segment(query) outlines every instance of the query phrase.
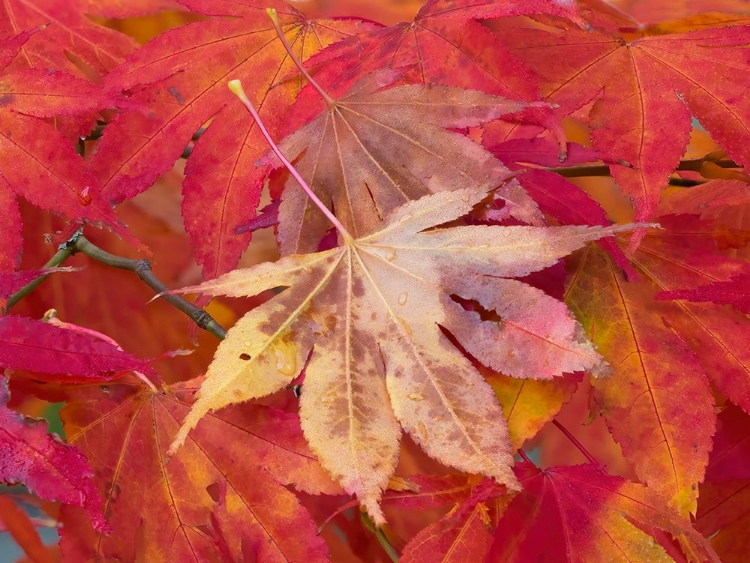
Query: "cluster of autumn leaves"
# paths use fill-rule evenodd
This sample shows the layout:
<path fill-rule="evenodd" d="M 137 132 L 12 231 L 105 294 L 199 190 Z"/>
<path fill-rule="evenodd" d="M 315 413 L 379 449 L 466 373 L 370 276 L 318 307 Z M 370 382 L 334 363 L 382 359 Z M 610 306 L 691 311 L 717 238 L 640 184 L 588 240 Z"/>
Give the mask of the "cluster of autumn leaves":
<path fill-rule="evenodd" d="M 11 1 L 0 10 L 0 140 L 0 194 L 3 210 L 0 292 L 7 309 L 0 323 L 2 481 L 25 484 L 60 531 L 63 560 L 234 561 L 367 561 L 400 556 L 402 561 L 741 561 L 746 548 L 750 394 L 748 225 L 750 109 L 743 96 L 750 79 L 750 20 L 735 12 L 701 14 L 648 25 L 603 1 L 427 1 L 412 22 L 387 26 L 353 18 L 309 20 L 281 1 L 140 0 L 128 6 L 76 0 L 77 14 L 53 2 L 45 9 Z M 240 300 L 215 300 L 207 310 L 231 328 L 215 353 L 208 337 L 190 357 L 177 350 L 192 347 L 184 316 L 163 302 L 144 305 L 154 294 L 133 275 L 73 254 L 82 224 L 85 236 L 113 255 L 153 256 L 157 274 L 176 291 Z M 202 15 L 142 46 L 81 14 L 128 17 L 166 9 Z M 581 444 L 557 416 L 579 389 L 622 453 Z M 554 420 L 588 464 L 548 466 L 524 446 Z M 632 214 L 603 206 L 566 177 L 601 174 L 612 176 L 611 192 L 632 203 Z M 37 399 L 64 403 L 65 445 L 23 415 Z M 273 226 L 281 258 L 236 270 L 253 233 Z M 34 533 L 3 499 L 0 520 L 35 561 L 51 560 Z M 239 78 L 263 123 L 251 118 L 226 86 Z M 177 221 L 173 166 L 186 156 Z M 288 171 L 270 149 L 264 128 L 297 170 Z M 34 280 L 45 281 L 16 304 Z M 204 281 L 188 266 L 194 256 Z"/>

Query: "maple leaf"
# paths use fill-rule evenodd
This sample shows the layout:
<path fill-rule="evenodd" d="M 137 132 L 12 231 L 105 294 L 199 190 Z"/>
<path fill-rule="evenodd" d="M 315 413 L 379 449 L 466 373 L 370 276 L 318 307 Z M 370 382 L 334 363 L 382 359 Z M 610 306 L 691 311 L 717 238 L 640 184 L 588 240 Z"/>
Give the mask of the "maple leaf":
<path fill-rule="evenodd" d="M 553 323 L 532 321 L 527 317 L 552 305 L 535 290 L 509 278 L 544 268 L 588 241 L 612 234 L 624 227 L 569 227 L 551 228 L 472 226 L 429 230 L 463 215 L 487 195 L 485 190 L 458 190 L 434 194 L 398 208 L 377 232 L 359 239 L 348 239 L 343 246 L 315 254 L 295 255 L 224 275 L 219 279 L 179 291 L 231 296 L 254 295 L 271 288 L 288 287 L 280 295 L 248 313 L 230 331 L 218 350 L 198 399 L 170 449 L 174 452 L 205 413 L 238 402 L 267 395 L 289 384 L 305 365 L 306 374 L 301 403 L 301 418 L 306 437 L 323 464 L 350 494 L 354 493 L 378 524 L 384 520 L 377 502 L 395 467 L 401 425 L 433 458 L 464 471 L 487 474 L 514 488 L 507 427 L 493 392 L 481 376 L 440 330 L 468 327 L 487 331 L 479 344 L 481 362 L 506 365 L 511 352 L 528 357 L 533 349 L 547 364 L 544 372 L 515 372 L 526 377 L 550 377 L 567 369 L 596 369 L 601 359 L 575 328 L 575 323 L 561 305 L 554 308 Z M 507 332 L 501 323 L 485 323 L 473 312 L 467 312 L 448 297 L 452 293 L 508 314 Z M 513 299 L 528 300 L 532 294 L 542 306 L 523 314 L 516 310 Z M 526 321 L 527 337 L 515 342 L 528 348 L 516 350 L 503 340 L 508 333 L 513 340 Z M 506 300 L 499 304 L 489 297 L 494 290 L 501 290 Z M 562 346 L 572 358 L 559 358 L 557 348 Z M 475 344 L 461 341 L 469 351 Z"/>
<path fill-rule="evenodd" d="M 102 501 L 91 479 L 93 474 L 83 454 L 76 448 L 62 444 L 56 436 L 47 433 L 45 423 L 28 419 L 7 408 L 9 397 L 7 382 L 4 376 L 0 382 L 0 443 L 3 452 L 0 458 L 0 481 L 11 484 L 22 483 L 32 492 L 42 498 L 67 504 L 82 507 L 95 528 L 101 532 L 107 532 L 109 528 L 102 513 Z"/>
<path fill-rule="evenodd" d="M 510 503 L 494 534 L 494 539 L 486 561 L 491 562 L 502 561 L 508 562 L 540 560 L 570 563 L 590 561 L 621 561 L 666 562 L 673 561 L 663 547 L 643 530 L 660 529 L 677 536 L 682 536 L 700 558 L 718 563 L 719 559 L 707 540 L 695 531 L 689 523 L 665 508 L 664 499 L 649 489 L 621 478 L 608 476 L 600 468 L 590 465 L 548 468 L 542 471 L 529 462 L 516 465 L 516 471 L 524 488 Z"/>
<path fill-rule="evenodd" d="M 750 418 L 737 407 L 730 405 L 718 417 L 717 430 L 705 481 L 701 486 L 700 504 L 696 518 L 696 528 L 707 537 L 711 537 L 713 545 L 725 563 L 740 563 L 744 558 L 750 546 L 746 532 L 749 518 L 747 507 L 750 500 L 750 474 L 747 461 L 750 454 Z"/>
<path fill-rule="evenodd" d="M 242 560 L 243 538 L 257 548 L 258 561 L 327 561 L 324 541 L 316 535 L 314 523 L 284 483 L 312 493 L 338 493 L 338 487 L 327 477 L 307 448 L 301 433 L 297 416 L 259 405 L 243 405 L 208 417 L 180 452 L 166 463 L 164 456 L 166 445 L 189 407 L 196 387 L 192 381 L 156 392 L 133 379 L 124 379 L 106 386 L 62 391 L 69 402 L 61 412 L 69 442 L 78 446 L 92 461 L 95 482 L 105 498 L 105 512 L 114 532 L 111 536 L 95 536 L 70 510 L 63 513 L 65 528 L 61 545 L 64 555 L 82 561 L 96 555 L 107 560 L 190 561 L 226 560 L 226 550 L 232 555 L 231 560 Z M 149 490 L 148 502 L 132 492 Z"/>
<path fill-rule="evenodd" d="M 123 351 L 113 344 L 90 335 L 19 316 L 9 315 L 0 318 L 0 367 L 35 372 L 40 378 L 48 380 L 55 379 L 71 382 L 78 381 L 106 381 L 136 369 L 148 371 L 143 361 Z M 64 377 L 50 378 L 50 376 L 64 375 Z"/>
<path fill-rule="evenodd" d="M 683 299 L 695 302 L 710 302 L 720 304 L 730 304 L 745 313 L 750 313 L 750 273 L 737 276 L 728 282 L 717 282 L 702 286 L 689 290 L 673 290 L 659 293 L 654 297 L 657 299 Z"/>
<path fill-rule="evenodd" d="M 663 21 L 692 15 L 701 12 L 729 12 L 748 13 L 748 6 L 746 0 L 670 0 L 656 3 L 642 0 L 614 0 L 612 3 L 644 23 Z"/>
<path fill-rule="evenodd" d="M 326 46 L 361 29 L 370 29 L 374 24 L 352 19 L 306 21 L 297 10 L 279 1 L 218 1 L 186 0 L 181 3 L 199 13 L 217 17 L 163 33 L 137 52 L 105 78 L 105 87 L 111 92 L 128 91 L 133 103 L 150 108 L 147 114 L 140 108 L 124 111 L 108 124 L 90 163 L 90 169 L 101 179 L 106 198 L 118 203 L 145 190 L 178 159 L 198 129 L 211 123 L 196 144 L 188 160 L 184 185 L 183 214 L 197 262 L 203 266 L 204 277 L 210 278 L 234 268 L 250 239 L 250 233 L 237 235 L 234 229 L 254 217 L 268 168 L 254 166 L 268 149 L 253 123 L 246 124 L 225 85 L 229 77 L 239 77 L 254 87 L 253 98 L 272 130 L 276 130 L 300 87 L 299 80 L 280 81 L 292 64 L 264 10 L 269 6 L 277 8 L 283 27 L 295 52 L 305 58 Z M 213 61 L 209 68 L 197 62 L 205 59 Z"/>
<path fill-rule="evenodd" d="M 560 29 L 553 31 L 514 28 L 504 29 L 500 40 L 518 57 L 538 73 L 544 98 L 561 106 L 554 112 L 562 117 L 593 101 L 589 121 L 593 145 L 611 165 L 612 174 L 624 192 L 636 202 L 637 220 L 646 220 L 654 216 L 660 193 L 687 146 L 692 113 L 737 163 L 746 162 L 750 154 L 750 110 L 742 101 L 739 83 L 750 78 L 745 50 L 737 47 L 746 45 L 750 37 L 750 26 L 729 26 L 675 34 L 648 36 L 649 30 L 642 32 L 643 37 L 627 42 L 619 34 L 596 30 L 587 32 L 559 23 Z"/>
<path fill-rule="evenodd" d="M 576 260 L 566 300 L 591 335 L 598 348 L 615 370 L 613 379 L 593 381 L 597 401 L 615 438 L 622 446 L 624 455 L 633 464 L 640 479 L 671 500 L 682 514 L 696 513 L 697 484 L 703 480 L 715 422 L 714 403 L 708 378 L 712 379 L 723 393 L 747 411 L 750 407 L 750 396 L 747 391 L 748 359 L 746 340 L 750 334 L 750 321 L 741 313 L 702 303 L 653 301 L 660 291 L 698 287 L 711 282 L 725 281 L 749 271 L 746 263 L 728 260 L 718 255 L 711 226 L 684 215 L 678 222 L 673 216 L 660 219 L 666 231 L 649 233 L 631 259 L 641 281 L 626 281 L 612 260 L 590 248 Z"/>
<path fill-rule="evenodd" d="M 491 181 L 501 181 L 509 176 L 507 169 L 479 145 L 462 135 L 444 129 L 474 126 L 533 105 L 504 99 L 477 91 L 470 91 L 438 85 L 408 85 L 382 90 L 403 74 L 403 70 L 391 71 L 386 70 L 362 78 L 343 98 L 330 100 L 320 116 L 279 143 L 280 150 L 292 160 L 303 154 L 296 162 L 297 169 L 313 190 L 355 237 L 373 232 L 388 214 L 401 205 L 429 193 L 461 187 L 479 186 Z M 330 224 L 324 215 L 310 201 L 298 183 L 291 177 L 284 190 L 279 211 L 279 232 L 280 250 L 283 255 L 315 251 Z M 309 93 L 302 92 L 295 107 L 308 112 Z M 499 194 L 507 196 L 510 213 L 524 201 L 513 202 L 512 193 L 501 190 Z M 533 217 L 522 216 L 531 222 Z"/>
<path fill-rule="evenodd" d="M 95 176 L 86 170 L 82 159 L 64 137 L 38 118 L 61 116 L 113 107 L 118 104 L 114 97 L 103 92 L 100 87 L 62 72 L 33 69 L 23 69 L 19 71 L 3 72 L 0 77 L 0 187 L 9 200 L 11 190 L 42 209 L 64 214 L 68 218 L 106 223 L 136 246 L 143 247 L 126 230 L 104 198 Z M 12 231 L 4 237 L 17 241 L 12 232 L 21 228 L 17 205 L 12 204 L 7 227 Z M 11 248 L 20 252 L 20 245 Z"/>
<path fill-rule="evenodd" d="M 585 22 L 579 17 L 575 3 L 568 0 L 529 0 L 505 2 L 498 2 L 494 0 L 430 0 L 421 11 L 434 17 L 473 19 L 483 19 L 527 15 L 546 14 L 569 19 L 586 28 Z"/>
<path fill-rule="evenodd" d="M 41 29 L 23 46 L 21 55 L 13 64 L 20 68 L 27 67 L 42 69 L 54 69 L 80 72 L 75 63 L 68 58 L 66 52 L 84 62 L 100 75 L 104 75 L 123 61 L 138 46 L 134 40 L 121 33 L 97 24 L 85 15 L 92 13 L 90 0 L 66 0 L 64 9 L 58 0 L 36 0 L 32 2 L 20 0 L 6 0 L 0 6 L 0 35 L 15 35 L 36 28 Z M 106 15 L 105 11 L 99 10 L 97 15 Z"/>

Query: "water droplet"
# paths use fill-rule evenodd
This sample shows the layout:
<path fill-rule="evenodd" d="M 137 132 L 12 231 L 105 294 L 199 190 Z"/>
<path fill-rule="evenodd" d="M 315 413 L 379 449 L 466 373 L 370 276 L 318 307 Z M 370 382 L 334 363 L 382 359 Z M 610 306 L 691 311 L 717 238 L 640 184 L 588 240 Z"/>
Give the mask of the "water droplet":
<path fill-rule="evenodd" d="M 293 376 L 296 371 L 296 360 L 295 356 L 290 354 L 288 355 L 284 353 L 284 351 L 276 349 L 276 354 L 277 358 L 276 369 L 281 373 L 288 376 Z"/>
<path fill-rule="evenodd" d="M 413 215 L 408 213 L 406 214 L 404 214 L 401 219 L 403 221 L 408 221 L 412 219 L 413 217 Z"/>
<path fill-rule="evenodd" d="M 390 262 L 394 260 L 397 256 L 395 249 L 391 248 L 390 248 L 386 250 L 385 259 Z"/>
<path fill-rule="evenodd" d="M 398 301 L 399 305 L 403 306 L 406 302 L 408 297 L 408 293 L 406 291 L 399 296 Z"/>
<path fill-rule="evenodd" d="M 77 194 L 80 202 L 83 205 L 89 205 L 92 201 L 90 193 L 90 189 L 89 186 L 85 186 L 82 191 Z"/>
<path fill-rule="evenodd" d="M 415 393 L 410 393 L 406 396 L 411 400 L 414 401 L 421 401 L 425 399 L 422 395 Z"/>

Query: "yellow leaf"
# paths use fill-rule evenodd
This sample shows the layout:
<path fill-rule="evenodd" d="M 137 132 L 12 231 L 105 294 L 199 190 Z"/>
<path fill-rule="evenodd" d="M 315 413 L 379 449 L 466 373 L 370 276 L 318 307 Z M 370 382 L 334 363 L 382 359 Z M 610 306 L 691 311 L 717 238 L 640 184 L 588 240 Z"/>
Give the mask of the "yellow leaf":
<path fill-rule="evenodd" d="M 544 361 L 547 378 L 568 369 L 592 369 L 603 361 L 582 337 L 578 326 L 559 302 L 551 309 L 547 298 L 531 300 L 522 282 L 500 283 L 497 278 L 521 276 L 548 266 L 586 242 L 619 231 L 624 227 L 525 227 L 473 226 L 434 228 L 464 215 L 488 194 L 486 188 L 441 192 L 401 206 L 389 217 L 379 231 L 322 253 L 292 256 L 229 274 L 182 291 L 231 296 L 254 295 L 277 286 L 287 288 L 274 298 L 246 314 L 228 333 L 210 366 L 198 398 L 171 447 L 173 453 L 204 414 L 230 404 L 266 395 L 287 386 L 300 372 L 309 356 L 301 399 L 301 419 L 305 437 L 323 465 L 350 494 L 355 494 L 377 525 L 385 521 L 378 504 L 397 463 L 401 427 L 432 457 L 464 472 L 488 475 L 512 489 L 520 488 L 511 468 L 513 462 L 506 420 L 491 387 L 462 352 L 453 345 L 441 328 L 493 325 L 485 337 L 534 349 Z M 495 307 L 513 322 L 490 323 L 461 308 L 450 298 L 452 294 L 479 301 L 485 307 Z M 478 360 L 491 366 L 500 363 L 509 350 L 507 345 L 490 346 L 483 342 Z M 539 322 L 534 306 L 553 311 L 559 325 Z M 520 300 L 533 311 L 526 314 L 496 299 Z M 577 357 L 573 363 L 559 357 L 561 345 Z M 518 333 L 525 322 L 531 336 L 524 339 Z M 541 374 L 518 371 L 513 375 L 537 377 Z M 501 294 L 488 295 L 501 286 Z"/>

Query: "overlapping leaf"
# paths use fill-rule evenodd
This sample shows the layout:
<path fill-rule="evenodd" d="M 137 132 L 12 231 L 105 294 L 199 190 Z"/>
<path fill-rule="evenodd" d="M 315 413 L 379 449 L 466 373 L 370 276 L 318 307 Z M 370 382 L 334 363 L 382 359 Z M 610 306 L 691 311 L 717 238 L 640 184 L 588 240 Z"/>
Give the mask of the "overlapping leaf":
<path fill-rule="evenodd" d="M 92 380 L 108 380 L 135 369 L 148 370 L 144 362 L 110 343 L 89 335 L 22 317 L 11 315 L 0 317 L 0 367 L 21 370 L 25 370 L 50 375 L 64 375 L 68 382 Z"/>
<path fill-rule="evenodd" d="M 661 190 L 686 149 L 693 114 L 727 152 L 741 164 L 750 158 L 750 111 L 742 98 L 742 83 L 750 78 L 750 54 L 741 47 L 750 41 L 750 26 L 729 26 L 677 34 L 646 36 L 628 42 L 619 35 L 602 31 L 585 31 L 561 24 L 558 30 L 505 29 L 501 36 L 504 44 L 539 75 L 545 98 L 560 105 L 557 114 L 565 116 L 594 100 L 589 119 L 593 144 L 606 159 L 613 162 L 612 173 L 624 192 L 636 202 L 638 220 L 653 218 Z"/>
<path fill-rule="evenodd" d="M 270 129 L 275 131 L 299 89 L 299 80 L 283 80 L 292 65 L 265 10 L 268 6 L 276 8 L 288 39 L 297 55 L 305 58 L 331 43 L 360 29 L 370 29 L 372 24 L 354 20 L 326 20 L 306 22 L 297 11 L 279 1 L 212 2 L 192 0 L 182 2 L 188 7 L 205 15 L 229 16 L 196 23 L 164 33 L 136 53 L 107 77 L 106 84 L 110 91 L 129 91 L 133 101 L 149 109 L 136 108 L 120 115 L 108 126 L 91 163 L 91 168 L 102 181 L 107 198 L 119 202 L 145 190 L 178 159 L 196 131 L 207 123 L 211 124 L 192 151 L 186 170 L 183 213 L 198 263 L 203 265 L 205 277 L 210 278 L 235 267 L 249 240 L 249 233 L 237 236 L 234 229 L 255 216 L 267 167 L 256 167 L 256 163 L 268 148 L 254 123 L 245 121 L 242 109 L 225 86 L 229 79 L 239 78 L 252 90 L 250 95 Z"/>
<path fill-rule="evenodd" d="M 706 481 L 701 487 L 701 496 L 696 522 L 696 528 L 707 537 L 711 537 L 713 545 L 725 563 L 739 563 L 743 561 L 750 546 L 750 540 L 746 532 L 750 515 L 750 469 L 750 420 L 746 414 L 734 406 L 728 406 L 718 417 L 717 432 L 706 475 Z"/>
<path fill-rule="evenodd" d="M 715 282 L 689 290 L 675 290 L 663 292 L 657 295 L 657 299 L 683 299 L 696 302 L 710 302 L 718 304 L 730 304 L 745 313 L 750 313 L 750 274 L 743 274 L 737 276 L 730 281 L 726 282 Z"/>
<path fill-rule="evenodd" d="M 268 394 L 287 385 L 307 365 L 300 412 L 305 435 L 326 469 L 365 506 L 377 523 L 384 520 L 377 503 L 396 464 L 401 425 L 431 456 L 463 471 L 486 474 L 514 488 L 507 426 L 491 389 L 467 359 L 449 341 L 439 327 L 458 334 L 472 326 L 477 332 L 471 343 L 459 338 L 461 345 L 482 361 L 521 377 L 548 378 L 566 371 L 600 368 L 600 357 L 583 337 L 576 322 L 561 305 L 535 289 L 507 277 L 521 276 L 548 266 L 587 241 L 611 234 L 616 228 L 570 226 L 558 228 L 468 226 L 424 231 L 462 216 L 487 195 L 484 189 L 436 193 L 400 207 L 378 232 L 322 253 L 292 256 L 227 275 L 186 290 L 215 295 L 253 295 L 278 286 L 289 287 L 280 295 L 250 312 L 233 327 L 218 350 L 196 403 L 173 444 L 173 452 L 207 411 Z M 507 316 L 507 323 L 486 322 L 450 300 L 452 294 Z M 535 354 L 533 367 L 523 370 L 516 358 L 529 358 Z M 522 312 L 516 302 L 520 299 L 530 308 Z"/>
<path fill-rule="evenodd" d="M 0 445 L 2 453 L 0 457 L 0 481 L 6 483 L 23 483 L 35 494 L 42 498 L 76 506 L 83 508 L 94 527 L 101 532 L 107 532 L 109 528 L 102 514 L 102 500 L 91 478 L 93 474 L 84 455 L 74 447 L 64 445 L 57 437 L 47 433 L 46 424 L 27 419 L 6 407 L 9 397 L 7 382 L 4 377 L 0 381 Z"/>
<path fill-rule="evenodd" d="M 70 53 L 100 74 L 105 74 L 123 61 L 137 46 L 135 41 L 123 34 L 95 23 L 86 14 L 106 15 L 106 3 L 97 3 L 100 9 L 92 11 L 90 0 L 66 0 L 64 5 L 58 0 L 5 0 L 0 6 L 0 35 L 14 35 L 42 26 L 43 30 L 35 35 L 23 48 L 21 57 L 14 63 L 20 67 L 76 71 L 77 67 L 65 54 Z"/>
<path fill-rule="evenodd" d="M 613 262 L 590 247 L 575 267 L 567 300 L 615 371 L 613 379 L 595 382 L 598 403 L 615 437 L 641 479 L 665 496 L 674 500 L 683 514 L 694 513 L 697 485 L 703 477 L 715 421 L 713 399 L 706 375 L 710 376 L 722 392 L 748 410 L 748 356 L 746 343 L 750 330 L 750 323 L 744 315 L 712 304 L 652 301 L 658 292 L 675 288 L 690 289 L 711 282 L 727 280 L 748 270 L 747 264 L 727 260 L 718 254 L 711 227 L 684 215 L 679 222 L 670 217 L 661 219 L 667 231 L 653 231 L 631 259 L 642 280 L 626 282 Z"/>
<path fill-rule="evenodd" d="M 337 486 L 330 481 L 307 449 L 296 416 L 260 406 L 238 407 L 207 418 L 181 451 L 166 463 L 164 452 L 180 421 L 189 407 L 195 388 L 182 383 L 167 391 L 155 392 L 145 386 L 123 380 L 109 386 L 69 392 L 68 399 L 73 401 L 61 412 L 69 442 L 80 447 L 92 461 L 97 486 L 105 497 L 105 513 L 114 533 L 110 536 L 97 536 L 70 512 L 62 517 L 67 525 L 62 544 L 63 553 L 79 561 L 94 556 L 109 560 L 188 561 L 232 560 L 243 560 L 243 552 L 253 549 L 259 561 L 326 561 L 327 548 L 315 532 L 313 521 L 284 483 L 312 493 L 337 492 Z M 146 501 L 137 491 L 147 491 Z"/>
<path fill-rule="evenodd" d="M 384 71 L 366 76 L 346 95 L 327 107 L 319 117 L 283 140 L 278 147 L 291 160 L 304 153 L 295 164 L 299 172 L 326 205 L 335 211 L 342 224 L 356 237 L 373 232 L 394 209 L 431 192 L 450 190 L 459 186 L 467 188 L 505 179 L 509 174 L 506 168 L 479 145 L 464 136 L 444 129 L 469 127 L 521 110 L 529 105 L 477 92 L 437 85 L 409 85 L 378 91 L 401 76 L 404 71 Z M 279 237 L 282 255 L 315 251 L 329 224 L 322 212 L 314 206 L 297 182 L 290 178 L 284 191 L 279 212 Z M 509 198 L 507 205 L 511 214 L 516 213 L 529 222 L 536 218 L 515 209 L 523 206 L 523 201 L 512 201 L 512 194 L 500 191 Z M 296 107 L 308 112 L 308 96 L 302 95 Z"/>
<path fill-rule="evenodd" d="M 401 69 L 405 71 L 398 84 L 441 84 L 477 90 L 515 100 L 531 101 L 540 99 L 538 85 L 532 72 L 516 57 L 508 51 L 488 29 L 471 18 L 484 16 L 478 12 L 491 12 L 496 16 L 557 12 L 562 6 L 547 2 L 475 2 L 476 6 L 466 5 L 458 6 L 450 2 L 428 2 L 411 23 L 403 23 L 370 31 L 340 42 L 312 58 L 309 64 L 316 69 L 315 77 L 325 90 L 335 96 L 343 94 L 358 80 L 367 74 L 384 69 Z M 548 108 L 532 107 L 521 113 L 525 121 L 540 124 L 552 129 L 559 135 L 559 124 L 552 120 Z M 322 105 L 319 100 L 308 100 L 308 113 L 288 122 L 285 132 L 290 133 L 318 114 Z M 533 127 L 522 134 L 535 136 L 540 127 Z M 502 129 L 514 129 L 516 125 L 506 124 Z M 575 10 L 571 4 L 566 7 L 570 14 Z"/>
<path fill-rule="evenodd" d="M 667 563 L 673 561 L 662 546 L 643 530 L 661 529 L 675 536 L 682 536 L 698 558 L 718 563 L 719 559 L 707 540 L 695 531 L 688 522 L 678 517 L 665 507 L 663 498 L 643 486 L 615 477 L 607 476 L 600 468 L 588 465 L 550 468 L 542 471 L 529 463 L 518 464 L 516 471 L 524 488 L 511 502 L 495 532 L 493 542 L 486 560 L 492 562 L 519 562 L 533 560 L 573 563 L 592 561 Z"/>
<path fill-rule="evenodd" d="M 38 118 L 72 115 L 116 106 L 115 98 L 104 93 L 99 87 L 64 73 L 44 70 L 26 69 L 10 72 L 6 68 L 0 76 L 0 189 L 8 200 L 12 191 L 40 208 L 62 214 L 68 218 L 104 222 L 125 236 L 129 236 L 104 198 L 95 176 L 84 168 L 83 161 L 64 137 Z M 2 238 L 19 243 L 15 233 L 21 229 L 17 206 L 14 201 L 9 207 L 8 219 L 2 227 L 9 230 Z M 7 48 L 6 53 L 16 53 L 19 41 Z M 9 253 L 20 251 L 20 245 L 11 248 Z M 31 34 L 24 34 L 21 39 L 27 39 Z"/>

